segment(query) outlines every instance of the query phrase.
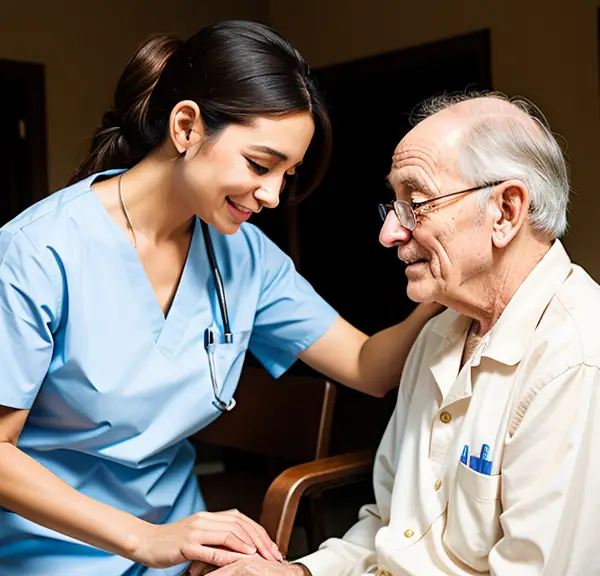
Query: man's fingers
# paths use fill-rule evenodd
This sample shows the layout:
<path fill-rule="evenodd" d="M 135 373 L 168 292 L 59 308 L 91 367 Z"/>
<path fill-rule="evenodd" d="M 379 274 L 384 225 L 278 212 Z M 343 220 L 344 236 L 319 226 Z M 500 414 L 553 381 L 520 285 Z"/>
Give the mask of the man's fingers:
<path fill-rule="evenodd" d="M 210 571 L 210 576 L 248 576 L 248 573 L 244 571 L 244 568 L 238 564 L 233 564 L 218 568 L 211 572 Z"/>
<path fill-rule="evenodd" d="M 216 568 L 203 562 L 193 562 L 189 567 L 187 571 L 184 576 L 204 576 L 216 570 Z"/>

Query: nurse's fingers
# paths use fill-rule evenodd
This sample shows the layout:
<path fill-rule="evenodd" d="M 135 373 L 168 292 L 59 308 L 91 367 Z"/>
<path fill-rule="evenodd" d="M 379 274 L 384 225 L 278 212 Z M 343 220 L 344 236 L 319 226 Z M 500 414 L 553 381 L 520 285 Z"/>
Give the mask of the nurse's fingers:
<path fill-rule="evenodd" d="M 283 562 L 283 558 L 276 544 L 272 541 L 264 528 L 259 524 L 255 522 L 237 510 L 230 510 L 213 514 L 224 519 L 228 519 L 233 522 L 238 523 L 252 538 L 253 542 L 256 546 L 261 556 L 267 560 L 272 560 L 278 562 Z"/>
<path fill-rule="evenodd" d="M 244 552 L 251 554 L 256 552 L 257 547 L 252 534 L 247 531 L 243 525 L 231 518 L 222 516 L 214 513 L 200 512 L 194 516 L 193 528 L 197 530 L 208 532 L 212 531 L 221 532 L 230 532 L 252 549 Z"/>
<path fill-rule="evenodd" d="M 256 553 L 257 549 L 254 545 L 245 543 L 249 538 L 247 534 L 234 523 L 221 523 L 209 522 L 205 529 L 200 522 L 190 534 L 190 545 L 215 546 L 228 549 L 235 552 L 245 555 L 251 555 Z M 206 560 L 203 558 L 191 558 L 189 559 L 200 560 Z"/>
<path fill-rule="evenodd" d="M 248 555 L 234 552 L 218 548 L 197 544 L 195 545 L 188 545 L 183 548 L 182 551 L 185 557 L 189 560 L 199 561 L 199 562 L 217 567 L 226 566 L 240 560 L 248 557 Z"/>
<path fill-rule="evenodd" d="M 212 513 L 199 513 L 209 516 L 213 520 L 219 523 L 225 523 L 229 526 L 232 524 L 239 526 L 249 537 L 262 557 L 268 560 L 279 562 L 283 561 L 283 558 L 274 542 L 272 542 L 264 528 L 236 510 Z"/>

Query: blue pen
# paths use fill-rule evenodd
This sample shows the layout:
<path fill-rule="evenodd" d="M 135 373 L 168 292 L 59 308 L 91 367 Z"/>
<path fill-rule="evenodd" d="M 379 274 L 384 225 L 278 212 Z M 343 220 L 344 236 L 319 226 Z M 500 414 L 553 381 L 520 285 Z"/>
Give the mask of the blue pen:
<path fill-rule="evenodd" d="M 462 452 L 460 459 L 460 460 L 463 464 L 467 465 L 468 461 L 468 454 L 469 450 L 468 445 L 465 445 Z"/>
<path fill-rule="evenodd" d="M 489 453 L 489 449 L 490 449 L 489 445 L 483 443 L 480 454 L 480 459 L 482 460 L 486 460 Z"/>
<path fill-rule="evenodd" d="M 471 455 L 469 459 L 469 466 L 471 469 L 479 472 L 480 460 L 478 457 Z"/>
<path fill-rule="evenodd" d="M 490 448 L 488 444 L 483 444 L 481 449 L 480 458 L 480 470 L 479 470 L 482 474 L 491 475 L 492 461 L 488 460 L 487 458 L 489 454 Z"/>

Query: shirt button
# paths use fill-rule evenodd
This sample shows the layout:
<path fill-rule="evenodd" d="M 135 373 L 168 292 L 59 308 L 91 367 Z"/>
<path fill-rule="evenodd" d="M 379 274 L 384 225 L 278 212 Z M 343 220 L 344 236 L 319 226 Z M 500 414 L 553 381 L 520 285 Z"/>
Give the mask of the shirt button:
<path fill-rule="evenodd" d="M 442 481 L 438 479 L 435 483 L 434 485 L 435 491 L 439 491 L 442 485 Z"/>
<path fill-rule="evenodd" d="M 445 411 L 440 414 L 440 420 L 445 424 L 447 424 L 451 422 L 452 418 L 451 414 Z"/>
<path fill-rule="evenodd" d="M 412 538 L 414 535 L 414 531 L 410 529 L 408 529 L 404 532 L 404 536 L 407 538 Z"/>

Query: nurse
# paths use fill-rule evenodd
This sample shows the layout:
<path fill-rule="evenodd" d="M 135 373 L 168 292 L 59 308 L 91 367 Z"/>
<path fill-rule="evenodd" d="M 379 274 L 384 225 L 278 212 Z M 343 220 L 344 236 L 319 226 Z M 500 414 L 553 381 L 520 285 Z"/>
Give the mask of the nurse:
<path fill-rule="evenodd" d="M 330 151 L 330 126 L 324 104 L 300 55 L 277 33 L 258 23 L 231 21 L 210 26 L 184 42 L 172 36 L 155 36 L 144 43 L 130 60 L 118 83 L 113 110 L 106 114 L 93 140 L 91 153 L 72 178 L 72 184 L 28 209 L 0 231 L 0 573 L 4 575 L 182 575 L 194 559 L 222 566 L 255 551 L 270 559 L 282 557 L 261 527 L 235 511 L 207 513 L 192 470 L 195 454 L 187 439 L 231 407 L 246 350 L 250 350 L 275 377 L 281 374 L 298 358 L 335 380 L 378 397 L 397 384 L 404 361 L 418 332 L 437 307 L 420 306 L 405 322 L 368 338 L 339 317 L 295 270 L 290 259 L 247 220 L 255 211 L 276 207 L 285 185 L 312 189 L 323 174 Z"/>

